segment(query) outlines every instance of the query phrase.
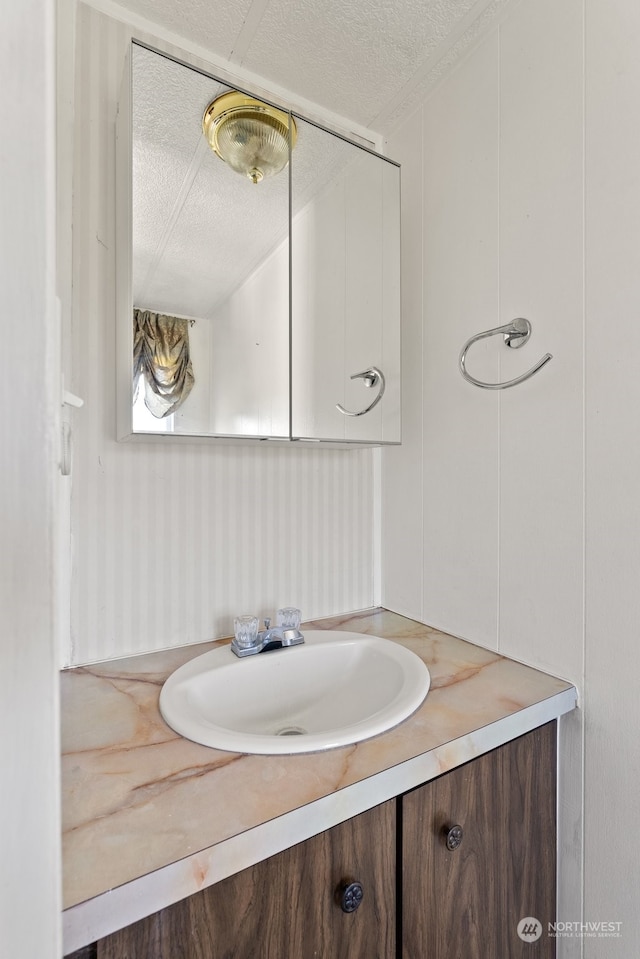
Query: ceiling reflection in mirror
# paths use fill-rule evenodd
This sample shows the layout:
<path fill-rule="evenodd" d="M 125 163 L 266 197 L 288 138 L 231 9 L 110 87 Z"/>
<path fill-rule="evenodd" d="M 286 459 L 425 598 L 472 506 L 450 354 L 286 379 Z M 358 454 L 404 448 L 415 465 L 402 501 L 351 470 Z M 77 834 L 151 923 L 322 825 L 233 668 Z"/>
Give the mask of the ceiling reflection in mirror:
<path fill-rule="evenodd" d="M 132 288 L 133 308 L 191 320 L 189 335 L 194 382 L 191 394 L 168 421 L 154 418 L 144 407 L 139 389 L 134 406 L 134 429 L 145 431 L 287 437 L 289 430 L 288 387 L 288 177 L 286 171 L 256 184 L 227 165 L 211 149 L 201 126 L 207 105 L 231 89 L 220 82 L 143 47 L 134 44 L 132 68 Z M 283 370 L 282 387 L 273 383 L 265 397 L 264 374 L 279 368 Z"/>
<path fill-rule="evenodd" d="M 326 270 L 343 244 L 346 213 L 327 204 L 327 196 L 343 196 L 342 205 L 354 206 L 348 195 L 360 196 L 350 220 L 356 222 L 373 201 L 368 183 L 347 171 L 364 162 L 390 169 L 398 203 L 399 173 L 397 166 L 309 122 L 255 99 L 196 69 L 134 42 L 131 49 L 131 306 L 135 312 L 189 321 L 187 333 L 194 385 L 171 415 L 156 417 L 147 406 L 148 382 L 139 377 L 133 388 L 133 433 L 292 439 L 291 382 L 291 324 L 296 325 L 295 304 L 308 299 L 317 305 L 300 312 L 301 319 L 319 327 L 304 338 L 310 348 L 326 339 L 326 322 L 332 325 L 330 358 L 335 385 L 327 381 L 322 394 L 323 369 L 304 361 L 295 391 L 314 407 L 318 401 L 335 413 L 335 402 L 348 400 L 350 366 L 360 360 L 341 357 L 344 338 L 335 324 L 345 322 L 345 310 L 335 310 L 335 296 L 327 298 L 324 287 L 345 283 L 346 262 L 336 271 Z M 223 106 L 244 107 L 247 100 L 270 115 L 271 139 L 285 135 L 286 156 L 271 176 L 251 166 L 243 173 L 220 157 L 216 137 L 206 119 L 224 112 Z M 304 246 L 295 280 L 291 280 L 290 239 L 291 223 L 294 235 Z M 363 304 L 377 284 L 381 266 L 372 262 L 361 286 Z M 340 439 L 344 424 L 327 412 L 327 427 Z M 254 131 L 243 122 L 234 133 L 236 140 L 250 139 Z M 323 208 L 322 231 L 308 229 Z M 386 360 L 365 352 L 364 365 Z M 371 342 L 371 329 L 365 329 L 362 343 Z M 318 419 L 314 411 L 304 418 L 311 423 Z M 164 380 L 171 379 L 171 371 L 163 368 Z M 291 282 L 295 292 L 291 315 Z M 346 184 L 362 183 L 354 190 Z"/>
<path fill-rule="evenodd" d="M 133 294 L 135 307 L 212 320 L 218 308 L 279 243 L 288 237 L 288 185 L 286 176 L 255 185 L 237 174 L 213 153 L 202 131 L 202 118 L 207 105 L 230 88 L 181 64 L 139 46 L 133 47 Z"/>

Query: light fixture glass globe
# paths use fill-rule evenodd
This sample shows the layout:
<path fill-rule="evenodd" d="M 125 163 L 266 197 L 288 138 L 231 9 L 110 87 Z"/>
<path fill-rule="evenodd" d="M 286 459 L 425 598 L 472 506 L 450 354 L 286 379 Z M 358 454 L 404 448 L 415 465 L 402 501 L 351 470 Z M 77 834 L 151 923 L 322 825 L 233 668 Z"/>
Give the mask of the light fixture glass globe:
<path fill-rule="evenodd" d="M 217 155 L 236 171 L 257 183 L 280 172 L 287 165 L 289 157 L 289 138 L 293 149 L 297 135 L 295 122 L 287 113 L 236 91 L 232 91 L 217 98 L 207 107 L 203 119 L 203 130 L 211 147 Z"/>

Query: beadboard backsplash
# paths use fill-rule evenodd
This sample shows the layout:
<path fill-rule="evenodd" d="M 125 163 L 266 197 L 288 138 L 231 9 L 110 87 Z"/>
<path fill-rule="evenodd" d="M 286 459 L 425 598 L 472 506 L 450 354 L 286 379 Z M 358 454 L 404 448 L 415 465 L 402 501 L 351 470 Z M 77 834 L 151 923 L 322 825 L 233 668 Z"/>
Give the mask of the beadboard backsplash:
<path fill-rule="evenodd" d="M 130 27 L 80 3 L 77 14 L 73 194 L 73 307 L 71 325 L 71 372 L 67 371 L 68 388 L 85 399 L 84 408 L 73 415 L 74 452 L 71 511 L 72 560 L 71 579 L 71 633 L 63 664 L 75 665 L 220 637 L 231 633 L 233 615 L 248 612 L 270 616 L 279 605 L 298 605 L 307 619 L 374 605 L 374 451 L 262 446 L 242 447 L 215 444 L 117 443 L 115 420 L 115 190 L 114 123 L 125 54 L 131 35 Z M 152 44 L 155 38 L 137 34 Z"/>

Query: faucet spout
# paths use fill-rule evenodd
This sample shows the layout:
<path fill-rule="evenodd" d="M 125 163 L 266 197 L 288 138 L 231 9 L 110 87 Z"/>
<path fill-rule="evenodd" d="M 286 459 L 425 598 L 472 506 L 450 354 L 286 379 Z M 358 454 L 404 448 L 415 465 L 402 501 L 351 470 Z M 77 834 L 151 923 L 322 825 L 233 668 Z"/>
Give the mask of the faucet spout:
<path fill-rule="evenodd" d="M 265 628 L 258 633 L 259 652 L 265 652 L 274 649 L 296 645 L 304 642 L 304 637 L 299 629 L 281 626 L 271 627 L 270 620 L 265 619 Z"/>

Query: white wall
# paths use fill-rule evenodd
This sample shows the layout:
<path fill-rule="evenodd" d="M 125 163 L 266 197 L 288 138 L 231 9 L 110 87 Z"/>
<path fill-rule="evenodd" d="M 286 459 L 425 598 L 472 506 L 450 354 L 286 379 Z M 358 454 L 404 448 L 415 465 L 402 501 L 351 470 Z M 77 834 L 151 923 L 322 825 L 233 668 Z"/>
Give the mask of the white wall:
<path fill-rule="evenodd" d="M 586 271 L 586 615 L 585 914 L 624 919 L 623 937 L 619 950 L 585 952 L 590 958 L 640 955 L 639 878 L 640 844 L 640 767 L 638 741 L 640 717 L 637 677 L 640 666 L 639 618 L 640 610 L 640 450 L 637 412 L 640 408 L 640 382 L 636 371 L 640 352 L 639 302 L 640 298 L 640 129 L 637 121 L 640 98 L 640 7 L 632 0 L 586 0 Z"/>
<path fill-rule="evenodd" d="M 213 332 L 211 346 L 211 402 L 209 415 L 210 431 L 225 434 L 242 434 L 288 437 L 290 428 L 289 407 L 289 242 L 285 240 L 276 246 L 242 283 L 217 309 L 210 321 Z"/>
<path fill-rule="evenodd" d="M 4 314 L 2 323 L 3 369 L 0 385 L 2 408 L 2 555 L 0 559 L 0 608 L 2 612 L 0 723 L 0 861 L 1 865 L 0 930 L 2 956 L 56 958 L 61 954 L 59 920 L 60 896 L 58 685 L 55 583 L 53 557 L 56 540 L 54 513 L 59 391 L 55 299 L 55 188 L 54 5 L 46 0 L 27 0 L 18 4 L 3 4 L 0 16 L 0 74 L 2 81 L 2 148 L 0 152 L 0 272 Z"/>
<path fill-rule="evenodd" d="M 115 438 L 114 119 L 125 53 L 131 32 L 128 26 L 80 4 L 77 15 L 73 196 L 73 272 L 70 388 L 85 399 L 85 407 L 74 416 L 75 455 L 72 502 L 71 646 L 62 652 L 65 663 L 80 663 L 229 635 L 234 614 L 245 612 L 268 615 L 282 604 L 300 605 L 306 618 L 368 607 L 374 603 L 372 452 L 285 448 L 243 448 L 214 445 L 117 444 Z"/>
<path fill-rule="evenodd" d="M 583 708 L 562 725 L 559 919 L 622 922 L 621 939 L 564 939 L 560 956 L 629 957 L 640 953 L 637 890 L 639 787 L 636 738 L 640 720 L 634 673 L 640 666 L 637 585 L 640 556 L 636 411 L 640 406 L 640 383 L 635 372 L 640 336 L 635 324 L 640 283 L 640 138 L 635 120 L 640 93 L 640 72 L 635 55 L 640 39 L 640 14 L 631 0 L 525 1 L 512 7 L 499 28 L 445 81 L 390 141 L 389 154 L 403 162 L 404 446 L 383 451 L 383 604 L 572 680 L 581 690 Z M 522 350 L 508 351 L 496 337 L 471 349 L 467 365 L 476 376 L 497 381 L 524 371 L 548 350 L 554 359 L 529 382 L 503 392 L 482 391 L 464 382 L 457 368 L 458 352 L 468 337 L 520 315 L 533 323 L 532 339 Z"/>

